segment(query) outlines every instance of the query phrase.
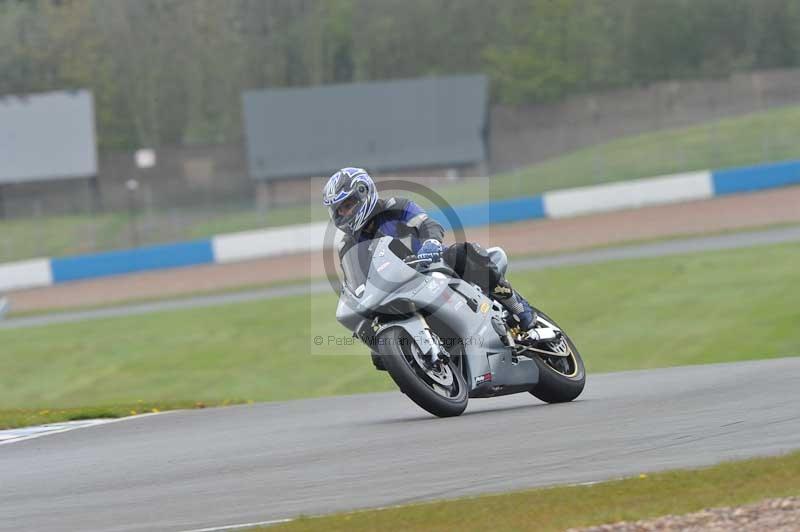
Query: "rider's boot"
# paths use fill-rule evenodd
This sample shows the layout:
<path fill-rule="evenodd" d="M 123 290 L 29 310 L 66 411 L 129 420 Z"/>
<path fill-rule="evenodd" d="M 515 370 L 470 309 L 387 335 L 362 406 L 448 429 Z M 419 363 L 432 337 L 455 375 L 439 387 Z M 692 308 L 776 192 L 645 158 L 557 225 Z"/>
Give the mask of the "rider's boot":
<path fill-rule="evenodd" d="M 502 278 L 492 290 L 492 296 L 508 310 L 509 314 L 507 320 L 508 327 L 518 328 L 523 331 L 527 331 L 531 329 L 536 321 L 536 314 L 528 302 L 523 296 L 513 289 L 507 280 Z"/>

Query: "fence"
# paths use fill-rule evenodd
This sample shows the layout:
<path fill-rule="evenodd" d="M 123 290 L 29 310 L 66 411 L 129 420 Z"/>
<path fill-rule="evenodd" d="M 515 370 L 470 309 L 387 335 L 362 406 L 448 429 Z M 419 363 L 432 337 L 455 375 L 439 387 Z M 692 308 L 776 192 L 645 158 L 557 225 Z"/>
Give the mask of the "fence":
<path fill-rule="evenodd" d="M 493 181 L 494 196 L 530 195 L 546 189 L 707 168 L 745 165 L 800 157 L 800 115 L 781 106 L 800 103 L 800 70 L 778 70 L 737 75 L 725 80 L 659 83 L 649 87 L 574 97 L 557 104 L 516 108 L 493 106 L 490 118 L 490 167 L 466 169 L 466 174 L 512 170 L 543 162 L 541 173 Z M 324 211 L 317 207 L 320 179 L 277 182 L 268 189 L 261 188 L 247 176 L 244 147 L 239 145 L 159 148 L 158 165 L 144 172 L 135 167 L 132 153 L 104 153 L 100 155 L 97 191 L 87 181 L 77 181 L 4 186 L 0 194 L 6 220 L 0 221 L 0 261 L 95 252 L 207 237 L 214 234 L 324 219 Z M 635 139 L 623 144 L 602 144 L 624 137 L 696 124 L 710 124 L 679 136 L 666 133 L 657 141 L 657 149 L 639 150 Z M 419 174 L 432 175 L 431 184 L 456 183 L 451 188 L 470 187 L 470 180 L 454 181 L 453 176 L 465 173 L 465 169 L 420 169 Z M 721 119 L 758 111 L 770 112 L 732 134 Z M 596 145 L 567 158 L 551 173 L 551 158 Z M 553 183 L 532 183 L 542 175 L 554 175 Z M 125 183 L 136 178 L 140 186 L 132 192 Z M 582 181 L 568 181 L 577 175 Z"/>

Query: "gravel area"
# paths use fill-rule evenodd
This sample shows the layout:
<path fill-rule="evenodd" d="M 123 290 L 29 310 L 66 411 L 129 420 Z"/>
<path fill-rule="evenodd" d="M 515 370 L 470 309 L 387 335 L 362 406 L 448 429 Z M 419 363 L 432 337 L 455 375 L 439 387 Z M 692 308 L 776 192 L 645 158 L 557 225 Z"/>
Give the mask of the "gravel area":
<path fill-rule="evenodd" d="M 800 497 L 786 497 L 788 498 L 771 499 L 740 507 L 725 507 L 708 509 L 681 516 L 670 515 L 649 520 L 642 520 L 634 522 L 622 522 L 580 529 L 569 529 L 568 532 L 634 532 L 667 531 L 698 532 L 702 531 L 715 532 L 729 531 L 744 532 L 791 532 L 800 531 Z"/>

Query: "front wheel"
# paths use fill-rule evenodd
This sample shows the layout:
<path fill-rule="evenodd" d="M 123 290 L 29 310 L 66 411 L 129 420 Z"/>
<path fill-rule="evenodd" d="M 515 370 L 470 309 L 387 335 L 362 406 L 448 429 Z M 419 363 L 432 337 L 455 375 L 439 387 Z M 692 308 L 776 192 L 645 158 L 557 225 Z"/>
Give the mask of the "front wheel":
<path fill-rule="evenodd" d="M 538 316 L 562 331 L 561 340 L 545 343 L 542 350 L 554 353 L 551 357 L 541 352 L 530 355 L 539 368 L 539 381 L 530 392 L 539 399 L 548 403 L 558 403 L 571 401 L 578 397 L 583 390 L 585 385 L 586 376 L 584 364 L 579 352 L 570 338 L 549 316 L 537 309 Z"/>
<path fill-rule="evenodd" d="M 468 391 L 460 366 L 452 359 L 446 364 L 431 365 L 429 358 L 422 354 L 417 344 L 398 327 L 393 327 L 383 333 L 383 343 L 390 352 L 380 357 L 383 365 L 402 392 L 423 409 L 439 417 L 459 416 L 466 408 L 468 401 Z"/>

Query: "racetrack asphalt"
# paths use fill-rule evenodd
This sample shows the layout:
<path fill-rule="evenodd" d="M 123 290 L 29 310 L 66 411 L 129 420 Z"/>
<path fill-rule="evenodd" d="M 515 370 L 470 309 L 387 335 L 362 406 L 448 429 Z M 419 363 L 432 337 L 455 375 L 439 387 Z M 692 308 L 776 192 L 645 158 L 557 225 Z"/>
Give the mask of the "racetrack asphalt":
<path fill-rule="evenodd" d="M 368 507 L 383 506 L 557 484 L 591 482 L 659 470 L 707 465 L 726 460 L 777 454 L 800 448 L 800 411 L 797 407 L 797 384 L 800 380 L 800 357 L 795 358 L 590 375 L 585 392 L 576 402 L 547 406 L 526 393 L 493 399 L 472 400 L 464 416 L 438 420 L 418 408 L 399 392 L 338 397 L 166 413 L 81 429 L 0 446 L 0 530 L 181 531 L 273 520 Z"/>
<path fill-rule="evenodd" d="M 511 272 L 631 259 L 658 257 L 662 256 L 793 242 L 800 241 L 800 225 L 766 230 L 740 232 L 722 235 L 677 239 L 652 243 L 605 248 L 539 257 L 512 259 L 509 268 Z M 180 299 L 106 307 L 97 309 L 72 311 L 0 320 L 0 329 L 10 329 L 136 315 L 180 309 L 206 307 L 226 304 L 322 293 L 331 289 L 327 281 L 312 280 L 305 282 L 283 286 L 240 292 L 182 298 Z"/>

